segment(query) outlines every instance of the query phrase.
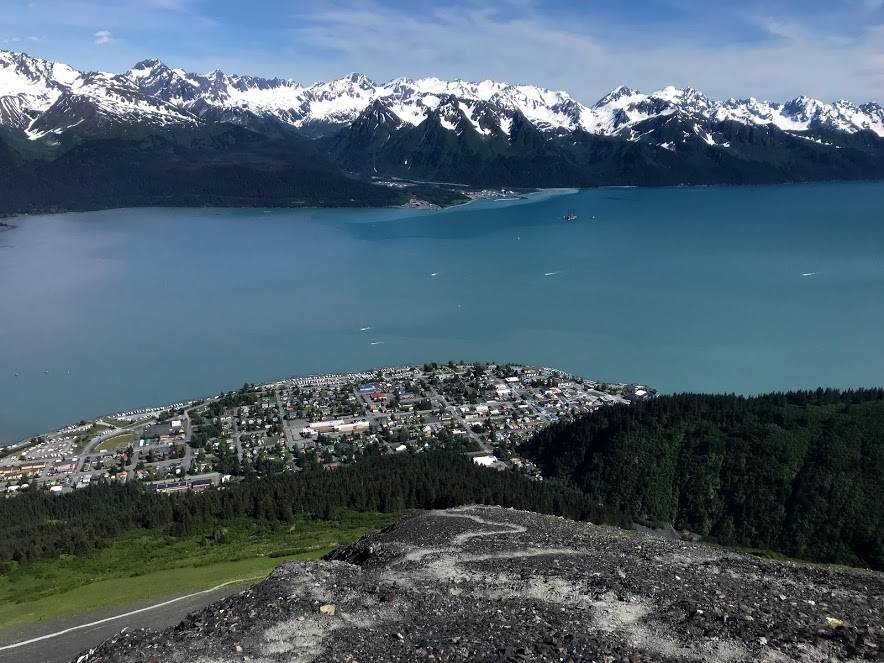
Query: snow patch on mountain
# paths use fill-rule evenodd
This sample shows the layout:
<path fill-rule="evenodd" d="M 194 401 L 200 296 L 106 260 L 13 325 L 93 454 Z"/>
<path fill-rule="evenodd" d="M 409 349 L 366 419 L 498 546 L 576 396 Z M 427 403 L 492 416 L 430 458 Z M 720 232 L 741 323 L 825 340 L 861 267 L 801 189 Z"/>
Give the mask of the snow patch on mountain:
<path fill-rule="evenodd" d="M 316 126 L 335 128 L 349 125 L 375 102 L 381 102 L 400 122 L 415 126 L 433 116 L 448 130 L 462 132 L 468 122 L 480 135 L 511 132 L 514 117 L 519 114 L 541 131 L 553 134 L 576 131 L 639 140 L 644 132 L 636 132 L 633 127 L 652 118 L 679 117 L 696 127 L 695 137 L 711 146 L 716 144 L 711 124 L 729 121 L 758 126 L 772 125 L 790 133 L 826 129 L 853 134 L 864 129 L 884 137 L 884 110 L 877 102 L 857 105 L 843 99 L 830 104 L 803 96 L 784 103 L 747 99 L 710 100 L 699 90 L 669 86 L 647 94 L 620 85 L 591 106 L 579 103 L 567 93 L 530 85 L 516 85 L 488 80 L 473 82 L 428 77 L 419 79 L 399 78 L 380 84 L 357 72 L 335 80 L 305 86 L 291 80 L 225 74 L 219 70 L 200 75 L 169 67 L 156 59 L 141 61 L 122 74 L 80 72 L 66 65 L 7 51 L 0 51 L 0 124 L 23 129 L 33 138 L 84 124 L 139 123 L 161 126 L 217 121 L 247 123 L 252 119 L 273 119 L 297 128 Z"/>

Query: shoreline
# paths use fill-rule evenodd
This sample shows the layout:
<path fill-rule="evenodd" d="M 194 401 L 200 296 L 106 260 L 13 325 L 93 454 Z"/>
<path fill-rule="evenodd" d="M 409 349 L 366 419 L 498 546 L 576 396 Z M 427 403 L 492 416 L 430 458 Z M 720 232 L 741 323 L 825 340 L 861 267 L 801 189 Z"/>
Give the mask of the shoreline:
<path fill-rule="evenodd" d="M 73 214 L 84 214 L 119 211 L 156 209 L 161 210 L 259 210 L 288 211 L 353 210 L 411 210 L 425 212 L 438 212 L 463 207 L 474 203 L 491 200 L 504 200 L 508 201 L 527 200 L 538 195 L 576 193 L 585 190 L 604 187 L 552 187 L 535 189 L 509 197 L 478 197 L 448 204 L 440 205 L 417 198 L 420 206 L 412 206 L 409 201 L 396 205 L 377 206 L 371 205 L 274 205 L 270 204 L 261 206 L 251 205 L 232 205 L 228 206 L 206 205 L 143 205 L 116 207 L 112 206 L 87 209 L 67 209 L 51 211 L 37 211 L 18 213 L 0 213 L 0 230 L 17 228 L 15 224 L 5 222 L 9 219 L 25 219 L 37 217 L 63 216 Z"/>
<path fill-rule="evenodd" d="M 80 426 L 80 421 L 93 422 L 103 419 L 115 419 L 132 416 L 126 413 L 144 414 L 162 412 L 172 408 L 187 408 L 198 402 L 214 398 L 220 393 L 237 390 L 242 384 L 235 387 L 223 388 L 213 392 L 159 405 L 146 405 L 84 417 L 77 421 L 61 425 L 48 430 L 28 435 L 18 439 L 6 442 L 0 441 L 0 454 L 6 455 L 14 448 L 28 448 L 30 441 L 36 438 L 55 435 Z M 420 369 L 422 364 L 403 364 L 392 366 L 372 367 L 344 372 L 337 372 L 305 374 L 293 374 L 264 381 L 246 382 L 248 384 L 265 387 L 297 382 L 304 384 L 314 381 L 342 381 L 371 380 L 378 372 L 399 373 Z M 606 382 L 579 375 L 555 368 L 508 362 L 480 361 L 455 362 L 455 365 L 470 365 L 479 363 L 491 366 L 508 364 L 512 366 L 536 368 L 551 372 L 567 378 L 586 380 L 599 383 Z"/>
<path fill-rule="evenodd" d="M 442 207 L 432 211 L 442 211 L 453 210 L 466 207 L 474 204 L 486 202 L 508 202 L 515 203 L 519 201 L 531 202 L 533 198 L 545 195 L 554 196 L 575 194 L 585 190 L 590 190 L 590 188 L 556 187 L 550 188 L 535 189 L 531 191 L 513 196 L 489 197 L 479 197 Z"/>
<path fill-rule="evenodd" d="M 17 225 L 4 222 L 9 219 L 25 219 L 44 216 L 63 216 L 69 214 L 79 214 L 116 211 L 153 209 L 170 210 L 310 210 L 384 210 L 411 209 L 434 212 L 460 208 L 473 203 L 490 200 L 502 200 L 490 198 L 477 198 L 459 202 L 441 205 L 437 208 L 409 208 L 408 204 L 380 206 L 355 204 L 351 205 L 277 205 L 269 204 L 261 206 L 249 205 L 143 205 L 116 207 L 112 206 L 73 210 L 37 211 L 16 213 L 0 212 L 0 231 L 14 229 Z M 538 188 L 514 198 L 505 198 L 509 203 L 518 200 L 529 200 L 533 196 L 545 194 L 562 194 L 607 189 L 646 189 L 653 190 L 670 189 L 681 190 L 721 188 L 765 188 L 785 186 L 811 186 L 833 184 L 884 184 L 884 179 L 864 178 L 860 179 L 835 179 L 800 181 L 695 184 L 685 183 L 662 185 L 612 185 L 603 184 L 591 186 Z"/>

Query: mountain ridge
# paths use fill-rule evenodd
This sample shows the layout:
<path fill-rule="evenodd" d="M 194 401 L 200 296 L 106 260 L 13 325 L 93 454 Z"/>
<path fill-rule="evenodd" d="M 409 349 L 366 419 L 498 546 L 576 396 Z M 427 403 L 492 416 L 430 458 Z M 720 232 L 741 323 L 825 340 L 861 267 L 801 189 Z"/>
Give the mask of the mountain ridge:
<path fill-rule="evenodd" d="M 304 85 L 289 79 L 230 74 L 216 70 L 201 75 L 170 67 L 157 58 L 142 60 L 123 73 L 81 72 L 67 65 L 12 51 L 0 51 L 0 124 L 22 127 L 33 140 L 72 127 L 59 125 L 33 124 L 65 94 L 89 99 L 107 115 L 160 124 L 188 124 L 198 120 L 208 109 L 270 117 L 299 129 L 327 125 L 320 133 L 351 123 L 375 101 L 383 101 L 401 122 L 416 126 L 446 101 L 484 135 L 491 133 L 489 109 L 493 109 L 496 128 L 506 133 L 516 110 L 543 132 L 582 131 L 592 134 L 634 138 L 629 128 L 647 119 L 678 113 L 707 121 L 734 121 L 761 126 L 771 124 L 787 132 L 827 128 L 850 133 L 866 130 L 884 138 L 884 107 L 873 101 L 857 104 L 841 99 L 828 103 L 802 95 L 786 102 L 761 101 L 756 98 L 713 100 L 694 88 L 667 86 L 648 94 L 620 85 L 590 106 L 579 102 L 568 93 L 537 86 L 486 80 L 475 82 L 434 78 L 394 78 L 382 84 L 356 72 L 335 80 Z"/>
<path fill-rule="evenodd" d="M 380 84 L 359 73 L 306 86 L 289 79 L 226 74 L 218 70 L 199 75 L 169 67 L 157 59 L 142 60 L 123 73 L 81 72 L 67 65 L 11 51 L 0 51 L 0 141 L 6 164 L 0 171 L 0 214 L 95 209 L 134 205 L 261 205 L 265 206 L 411 204 L 414 199 L 440 205 L 467 200 L 463 189 L 509 188 L 755 184 L 833 180 L 884 179 L 884 108 L 872 101 L 857 105 L 843 99 L 829 104 L 804 96 L 782 103 L 744 99 L 712 100 L 694 88 L 665 87 L 648 95 L 620 85 L 592 105 L 581 104 L 566 92 L 500 82 L 398 78 Z M 164 150 L 175 152 L 178 172 L 163 169 Z M 219 132 L 237 146 L 220 157 Z M 329 179 L 327 187 L 305 158 L 312 158 Z M 273 172 L 273 186 L 265 186 L 268 166 Z"/>

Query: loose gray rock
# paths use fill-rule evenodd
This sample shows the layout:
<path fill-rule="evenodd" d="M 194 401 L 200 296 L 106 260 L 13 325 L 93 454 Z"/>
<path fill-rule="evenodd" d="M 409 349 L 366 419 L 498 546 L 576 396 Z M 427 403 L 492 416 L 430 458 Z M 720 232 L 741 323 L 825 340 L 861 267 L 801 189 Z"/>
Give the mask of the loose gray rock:
<path fill-rule="evenodd" d="M 336 551 L 322 561 L 284 563 L 262 584 L 187 616 L 177 627 L 158 632 L 128 630 L 82 656 L 81 663 L 188 663 L 348 661 L 594 661 L 606 663 L 669 661 L 839 661 L 884 660 L 884 574 L 764 560 L 698 544 L 501 508 L 476 506 L 422 513 Z"/>

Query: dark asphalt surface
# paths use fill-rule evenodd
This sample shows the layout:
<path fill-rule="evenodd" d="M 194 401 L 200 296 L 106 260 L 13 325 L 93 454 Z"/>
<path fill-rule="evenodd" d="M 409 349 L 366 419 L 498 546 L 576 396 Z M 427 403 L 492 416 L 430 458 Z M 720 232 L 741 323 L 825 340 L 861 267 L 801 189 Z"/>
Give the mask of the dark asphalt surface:
<path fill-rule="evenodd" d="M 201 594 L 164 606 L 80 629 L 11 649 L 0 649 L 0 663 L 66 663 L 83 651 L 96 646 L 116 634 L 124 628 L 151 628 L 160 629 L 175 625 L 190 612 L 229 595 L 242 591 L 246 585 L 231 585 L 209 593 Z M 5 646 L 129 612 L 168 600 L 175 596 L 167 596 L 97 611 L 74 617 L 46 621 L 21 627 L 5 628 L 0 627 L 0 648 Z"/>

